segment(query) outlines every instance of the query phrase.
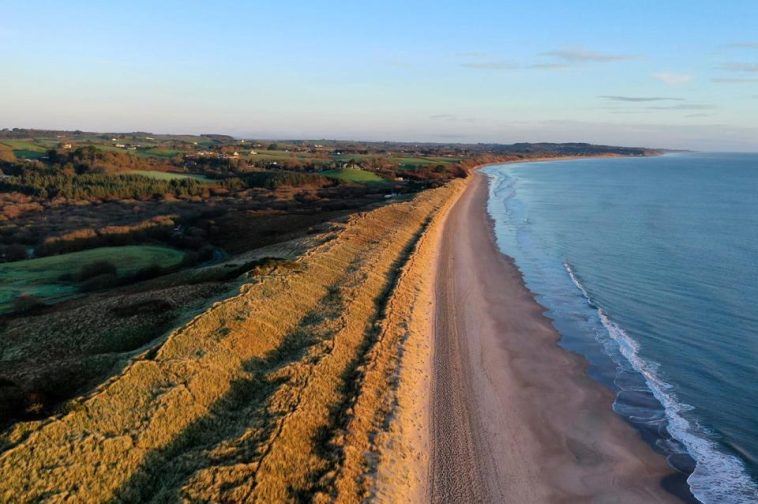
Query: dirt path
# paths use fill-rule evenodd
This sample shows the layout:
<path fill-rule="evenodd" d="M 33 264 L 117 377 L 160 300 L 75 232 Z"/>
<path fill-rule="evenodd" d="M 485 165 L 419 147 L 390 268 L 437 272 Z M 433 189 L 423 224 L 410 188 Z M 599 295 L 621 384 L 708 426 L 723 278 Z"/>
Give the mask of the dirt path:
<path fill-rule="evenodd" d="M 434 503 L 509 502 L 668 502 L 677 500 L 661 488 L 660 480 L 671 473 L 662 457 L 653 452 L 632 428 L 611 412 L 611 393 L 586 377 L 584 361 L 556 346 L 558 336 L 529 291 L 523 285 L 519 271 L 496 247 L 486 211 L 487 185 L 485 177 L 477 174 L 448 216 L 442 238 L 436 276 L 431 419 L 431 454 L 427 493 Z"/>

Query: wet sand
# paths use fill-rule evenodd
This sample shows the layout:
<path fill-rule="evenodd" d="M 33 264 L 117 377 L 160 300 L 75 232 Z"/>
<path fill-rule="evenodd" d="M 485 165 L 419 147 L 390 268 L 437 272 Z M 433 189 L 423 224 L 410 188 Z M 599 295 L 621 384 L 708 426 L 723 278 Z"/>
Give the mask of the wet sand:
<path fill-rule="evenodd" d="M 441 233 L 435 271 L 431 360 L 429 383 L 428 423 L 430 431 L 428 468 L 424 494 L 427 501 L 443 503 L 501 502 L 681 502 L 662 488 L 661 481 L 672 474 L 663 457 L 653 451 L 634 429 L 611 411 L 612 393 L 586 376 L 584 359 L 557 346 L 559 336 L 525 285 L 518 270 L 497 248 L 486 206 L 488 191 L 486 176 L 477 173 L 448 215 Z"/>

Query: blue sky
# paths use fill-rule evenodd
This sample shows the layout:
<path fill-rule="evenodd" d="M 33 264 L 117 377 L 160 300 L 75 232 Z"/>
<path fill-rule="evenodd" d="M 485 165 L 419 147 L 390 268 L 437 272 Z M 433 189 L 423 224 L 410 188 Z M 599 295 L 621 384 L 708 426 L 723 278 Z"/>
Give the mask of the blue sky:
<path fill-rule="evenodd" d="M 229 2 L 167 1 L 154 2 L 0 1 L 0 126 L 122 131 L 133 130 L 186 133 L 215 132 L 250 137 L 449 141 L 473 142 L 574 141 L 700 149 L 758 151 L 758 3 L 752 0 L 708 1 L 477 1 L 356 2 L 292 1 Z"/>

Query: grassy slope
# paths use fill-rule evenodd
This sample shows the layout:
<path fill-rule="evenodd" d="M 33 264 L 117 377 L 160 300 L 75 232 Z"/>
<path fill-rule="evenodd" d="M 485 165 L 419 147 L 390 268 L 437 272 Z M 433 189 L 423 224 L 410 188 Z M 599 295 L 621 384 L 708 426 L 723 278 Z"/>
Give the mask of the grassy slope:
<path fill-rule="evenodd" d="M 33 295 L 45 300 L 59 300 L 76 293 L 77 289 L 75 284 L 58 280 L 61 276 L 78 272 L 83 266 L 99 261 L 108 261 L 117 266 L 120 275 L 129 275 L 153 264 L 157 264 L 163 267 L 172 266 L 180 262 L 184 254 L 177 250 L 156 246 L 126 246 L 124 247 L 104 247 L 66 254 L 0 264 L 0 313 L 10 308 L 14 299 L 20 295 Z"/>
<path fill-rule="evenodd" d="M 371 172 L 359 169 L 351 168 L 346 168 L 344 169 L 323 171 L 320 174 L 328 177 L 351 182 L 362 183 L 386 182 L 386 180 Z"/>
<path fill-rule="evenodd" d="M 367 471 L 371 433 L 380 429 L 386 410 L 389 364 L 380 362 L 381 346 L 387 344 L 391 355 L 397 355 L 396 343 L 402 336 L 402 324 L 386 331 L 387 307 L 393 305 L 390 294 L 431 217 L 453 197 L 453 186 L 425 192 L 409 202 L 393 204 L 353 218 L 336 238 L 314 249 L 298 261 L 296 269 L 275 273 L 244 289 L 240 295 L 220 303 L 171 335 L 159 350 L 147 353 L 94 395 L 70 406 L 69 412 L 52 421 L 19 423 L 0 438 L 5 448 L 0 456 L 0 500 L 26 501 L 41 498 L 101 501 L 119 498 L 127 501 L 166 500 L 273 502 L 313 498 L 317 501 L 330 501 L 334 495 L 347 502 L 354 502 L 369 489 L 362 476 Z"/>

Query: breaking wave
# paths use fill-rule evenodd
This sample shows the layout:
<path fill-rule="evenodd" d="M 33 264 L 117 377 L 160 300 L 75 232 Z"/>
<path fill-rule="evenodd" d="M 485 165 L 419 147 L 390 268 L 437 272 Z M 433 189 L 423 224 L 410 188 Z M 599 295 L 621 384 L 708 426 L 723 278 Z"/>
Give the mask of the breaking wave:
<path fill-rule="evenodd" d="M 693 495 L 700 501 L 706 504 L 726 503 L 745 504 L 758 502 L 758 489 L 747 473 L 745 467 L 738 457 L 722 452 L 716 443 L 709 438 L 707 431 L 692 420 L 686 418 L 686 412 L 691 411 L 693 407 L 678 400 L 671 385 L 660 376 L 658 363 L 641 357 L 639 343 L 635 340 L 606 314 L 604 310 L 595 303 L 569 264 L 563 264 L 572 281 L 582 294 L 590 307 L 594 309 L 609 336 L 618 346 L 618 351 L 633 369 L 643 377 L 649 390 L 661 405 L 665 414 L 666 428 L 671 437 L 681 445 L 695 462 L 695 469 L 688 478 L 687 482 Z M 671 454 L 676 453 L 677 447 L 659 443 L 660 447 Z"/>

